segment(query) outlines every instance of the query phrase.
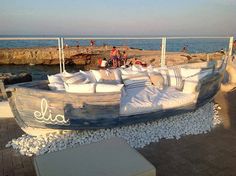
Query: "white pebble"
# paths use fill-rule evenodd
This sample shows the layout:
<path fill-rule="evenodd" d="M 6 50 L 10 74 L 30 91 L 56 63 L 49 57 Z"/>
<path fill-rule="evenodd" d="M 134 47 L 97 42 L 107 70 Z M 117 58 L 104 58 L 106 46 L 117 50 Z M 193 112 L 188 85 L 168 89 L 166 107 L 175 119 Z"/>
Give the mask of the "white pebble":
<path fill-rule="evenodd" d="M 114 136 L 120 137 L 124 139 L 129 143 L 131 147 L 138 148 L 144 147 L 152 142 L 157 142 L 161 139 L 179 139 L 183 136 L 188 135 L 193 135 L 205 133 L 209 132 L 213 128 L 222 123 L 221 119 L 219 117 L 217 109 L 219 109 L 218 105 L 212 103 L 208 103 L 195 111 L 167 118 L 163 118 L 152 122 L 143 123 L 109 129 L 92 130 L 80 131 L 63 131 L 56 133 L 51 133 L 41 136 L 32 136 L 25 134 L 17 139 L 13 139 L 6 144 L 6 148 L 11 146 L 20 152 L 20 154 L 28 156 L 36 155 L 40 155 L 64 149 L 68 147 L 72 147 L 75 145 L 79 145 L 88 144 L 110 138 Z"/>

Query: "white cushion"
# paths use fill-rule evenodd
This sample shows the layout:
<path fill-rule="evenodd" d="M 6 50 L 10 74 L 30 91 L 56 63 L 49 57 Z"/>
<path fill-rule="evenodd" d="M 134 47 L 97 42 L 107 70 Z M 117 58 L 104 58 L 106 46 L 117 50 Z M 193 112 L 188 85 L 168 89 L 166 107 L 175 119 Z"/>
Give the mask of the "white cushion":
<path fill-rule="evenodd" d="M 62 83 L 52 83 L 48 84 L 49 88 L 54 91 L 64 91 L 65 89 L 64 84 Z"/>
<path fill-rule="evenodd" d="M 114 85 L 110 84 L 106 84 L 98 83 L 96 86 L 96 92 L 100 93 L 105 92 L 120 92 L 123 86 L 123 84 L 118 84 Z"/>
<path fill-rule="evenodd" d="M 125 89 L 127 90 L 122 89 L 121 103 L 120 108 L 120 115 L 123 116 L 155 112 L 159 110 L 176 109 L 180 107 L 182 108 L 188 105 L 196 102 L 196 95 L 198 94 L 186 94 L 180 91 L 179 91 L 172 87 L 168 87 L 161 91 L 153 86 L 146 86 L 148 87 L 129 89 Z"/>
<path fill-rule="evenodd" d="M 152 65 L 149 65 L 146 70 L 147 70 L 148 73 L 152 73 L 154 71 Z"/>
<path fill-rule="evenodd" d="M 211 74 L 212 73 L 212 69 L 211 69 L 204 71 L 199 73 L 199 74 L 189 77 L 185 79 L 184 80 L 183 93 L 194 93 L 200 91 L 198 90 L 200 87 L 200 83 L 201 79 L 202 79 L 206 76 Z"/>
<path fill-rule="evenodd" d="M 65 83 L 70 84 L 85 84 L 89 82 L 90 82 L 90 81 L 87 76 L 87 75 L 81 72 L 72 73 L 64 72 L 63 72 L 62 76 Z"/>
<path fill-rule="evenodd" d="M 66 92 L 75 93 L 95 93 L 95 83 L 81 84 L 66 84 L 65 82 L 65 88 Z"/>
<path fill-rule="evenodd" d="M 91 70 L 91 72 L 93 75 L 97 83 L 98 82 L 101 80 L 101 75 L 99 71 L 100 70 Z"/>
<path fill-rule="evenodd" d="M 133 71 L 128 69 L 124 69 L 120 71 L 122 72 L 121 73 L 122 79 L 125 85 L 128 88 L 142 87 L 144 86 L 151 85 L 151 81 L 150 80 L 147 72 L 145 71 L 146 72 L 141 72 Z"/>
<path fill-rule="evenodd" d="M 63 81 L 61 75 L 62 74 L 57 74 L 53 75 L 47 75 L 49 83 L 62 83 L 63 85 Z"/>
<path fill-rule="evenodd" d="M 164 84 L 167 86 L 175 87 L 176 89 L 181 90 L 182 90 L 183 86 L 183 84 L 180 68 L 176 67 L 174 68 L 167 68 L 155 69 L 155 71 L 153 72 L 161 73 L 162 77 L 163 75 L 164 80 Z"/>
<path fill-rule="evenodd" d="M 96 83 L 96 79 L 95 78 L 91 71 L 84 71 L 80 70 L 80 72 L 84 74 L 89 80 L 91 83 Z"/>
<path fill-rule="evenodd" d="M 143 67 L 140 65 L 132 65 L 131 67 L 132 71 L 142 72 L 147 70 L 147 68 Z"/>
<path fill-rule="evenodd" d="M 66 79 L 64 77 L 64 82 L 68 84 L 85 84 L 91 82 L 89 80 L 85 75 L 81 74 L 77 74 L 73 76 Z"/>
<path fill-rule="evenodd" d="M 107 74 L 114 74 L 115 78 L 114 82 L 113 83 L 121 84 L 119 83 L 123 82 L 121 80 L 120 72 L 119 69 L 111 69 L 109 70 L 105 70 L 109 73 Z M 91 72 L 94 77 L 96 81 L 96 82 L 103 83 L 103 82 L 105 83 L 102 78 L 102 76 L 99 70 L 91 70 Z"/>
<path fill-rule="evenodd" d="M 71 77 L 79 73 L 79 72 L 74 73 L 70 73 L 66 71 L 63 71 L 62 76 L 65 77 Z"/>
<path fill-rule="evenodd" d="M 120 69 L 113 69 L 114 75 L 115 75 L 117 84 L 121 84 L 122 82 L 121 73 Z"/>
<path fill-rule="evenodd" d="M 183 78 L 186 78 L 197 74 L 201 72 L 201 69 L 197 69 L 187 68 L 181 68 L 181 74 Z"/>

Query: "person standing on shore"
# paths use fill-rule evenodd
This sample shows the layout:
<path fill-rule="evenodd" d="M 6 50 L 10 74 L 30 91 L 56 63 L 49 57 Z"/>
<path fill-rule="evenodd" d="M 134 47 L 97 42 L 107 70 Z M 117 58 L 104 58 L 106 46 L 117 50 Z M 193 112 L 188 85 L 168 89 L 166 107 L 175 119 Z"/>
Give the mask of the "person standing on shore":
<path fill-rule="evenodd" d="M 232 54 L 232 61 L 235 59 L 236 55 L 236 41 L 235 39 L 233 43 Z"/>
<path fill-rule="evenodd" d="M 236 55 L 236 40 L 234 40 L 233 45 L 233 49 L 232 54 L 235 55 Z"/>
<path fill-rule="evenodd" d="M 188 51 L 187 46 L 184 46 L 181 51 L 182 52 L 187 53 Z"/>
<path fill-rule="evenodd" d="M 121 65 L 121 60 L 122 58 L 120 50 L 117 50 L 117 55 L 116 53 L 117 57 L 117 67 L 120 67 Z"/>
<path fill-rule="evenodd" d="M 126 65 L 127 63 L 128 56 L 126 52 L 127 51 L 123 51 L 122 57 L 123 65 Z"/>
<path fill-rule="evenodd" d="M 90 40 L 90 46 L 95 46 L 95 40 Z"/>
<path fill-rule="evenodd" d="M 117 59 L 118 61 L 117 54 L 117 50 L 115 46 L 114 45 L 110 53 L 110 58 L 112 61 L 112 65 L 115 69 L 117 66 Z"/>

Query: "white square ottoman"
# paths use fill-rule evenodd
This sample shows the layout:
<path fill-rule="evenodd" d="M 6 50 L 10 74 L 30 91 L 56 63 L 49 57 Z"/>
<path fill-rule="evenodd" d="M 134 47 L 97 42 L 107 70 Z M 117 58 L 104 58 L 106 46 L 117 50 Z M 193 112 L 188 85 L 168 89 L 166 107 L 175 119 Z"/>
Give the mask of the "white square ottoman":
<path fill-rule="evenodd" d="M 105 140 L 87 145 L 77 146 L 60 151 L 39 156 L 34 158 L 34 163 L 36 171 L 38 176 L 156 176 L 156 171 L 155 167 L 151 164 L 140 154 L 135 150 L 128 145 L 125 141 L 119 138 L 113 138 L 108 140 Z"/>

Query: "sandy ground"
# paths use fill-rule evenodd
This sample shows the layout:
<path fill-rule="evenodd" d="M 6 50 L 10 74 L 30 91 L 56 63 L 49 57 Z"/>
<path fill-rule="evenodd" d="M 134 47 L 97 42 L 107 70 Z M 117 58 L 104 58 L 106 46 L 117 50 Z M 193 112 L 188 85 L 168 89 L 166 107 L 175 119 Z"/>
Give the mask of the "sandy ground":
<path fill-rule="evenodd" d="M 215 102 L 219 103 L 222 109 L 218 111 L 223 120 L 223 125 L 206 134 L 185 136 L 178 140 L 162 140 L 157 143 L 153 143 L 138 151 L 157 168 L 157 176 L 190 175 L 218 175 L 216 176 L 225 175 L 236 175 L 236 169 L 235 165 L 236 161 L 236 116 L 235 118 L 236 110 L 236 91 L 226 93 L 219 92 L 215 99 Z M 35 171 L 32 162 L 32 158 L 22 156 L 12 149 L 10 148 L 4 148 L 6 143 L 13 138 L 19 137 L 23 133 L 21 130 L 13 119 L 0 119 L 0 175 L 8 176 L 13 175 L 17 176 L 26 175 L 35 175 Z"/>

